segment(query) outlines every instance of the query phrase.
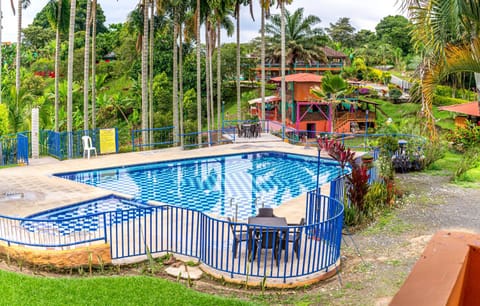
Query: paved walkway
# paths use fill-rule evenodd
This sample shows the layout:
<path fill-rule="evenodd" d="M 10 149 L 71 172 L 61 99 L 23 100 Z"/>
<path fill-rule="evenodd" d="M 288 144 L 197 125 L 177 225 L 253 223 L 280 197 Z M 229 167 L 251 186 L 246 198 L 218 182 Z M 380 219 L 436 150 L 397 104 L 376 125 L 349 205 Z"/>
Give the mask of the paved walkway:
<path fill-rule="evenodd" d="M 134 164 L 155 162 L 167 160 L 240 153 L 259 151 L 277 151 L 315 156 L 318 152 L 313 148 L 306 149 L 301 146 L 297 146 L 282 142 L 279 138 L 274 138 L 270 141 L 266 141 L 267 137 L 262 134 L 262 137 L 250 139 L 248 143 L 237 143 L 192 150 L 184 150 L 177 148 L 99 156 L 90 160 L 82 159 L 59 161 L 50 157 L 46 157 L 36 160 L 32 158 L 30 165 L 18 167 L 0 169 L 0 214 L 5 215 L 23 217 L 39 212 L 111 194 L 111 191 L 67 180 L 52 175 L 56 173 L 125 166 Z M 289 208 L 278 207 L 277 215 L 288 216 L 289 222 L 296 223 L 305 211 L 305 201 L 304 196 L 290 201 Z"/>

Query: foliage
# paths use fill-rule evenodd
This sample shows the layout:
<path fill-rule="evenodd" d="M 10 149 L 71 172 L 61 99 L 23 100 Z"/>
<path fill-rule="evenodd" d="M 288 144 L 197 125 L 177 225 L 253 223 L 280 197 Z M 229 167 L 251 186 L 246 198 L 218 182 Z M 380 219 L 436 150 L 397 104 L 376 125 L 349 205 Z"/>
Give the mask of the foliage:
<path fill-rule="evenodd" d="M 465 103 L 465 100 L 451 97 L 436 95 L 434 95 L 433 98 L 433 105 L 438 106 L 444 106 L 449 105 L 460 104 Z"/>
<path fill-rule="evenodd" d="M 453 132 L 446 135 L 447 140 L 451 142 L 456 149 L 461 152 L 466 152 L 469 148 L 480 145 L 480 125 L 477 125 L 471 122 L 467 121 L 466 126 L 462 128 L 463 127 L 457 127 Z"/>
<path fill-rule="evenodd" d="M 77 0 L 76 16 L 75 21 L 75 32 L 82 31 L 85 29 L 86 19 L 86 14 L 87 0 Z M 33 21 L 32 25 L 40 27 L 46 29 L 50 27 L 48 12 L 51 8 L 46 4 L 39 13 L 37 13 Z M 102 33 L 108 30 L 107 29 L 104 24 L 106 20 L 104 12 L 101 6 L 100 1 L 97 4 L 96 24 L 97 22 L 97 33 Z M 70 13 L 69 5 L 61 5 L 65 7 L 65 12 L 68 17 Z"/>
<path fill-rule="evenodd" d="M 329 155 L 339 163 L 343 173 L 344 169 L 349 165 L 352 169 L 350 173 L 345 176 L 348 183 L 347 194 L 350 201 L 350 207 L 345 207 L 345 223 L 348 225 L 356 225 L 362 222 L 362 217 L 365 213 L 365 209 L 364 200 L 369 188 L 368 179 L 369 181 L 368 169 L 366 165 L 356 163 L 355 153 L 348 148 L 347 148 L 340 142 L 334 139 L 330 139 L 326 136 L 318 139 L 318 145 L 321 150 L 325 150 Z"/>
<path fill-rule="evenodd" d="M 398 141 L 395 137 L 389 136 L 382 136 L 378 138 L 377 143 L 377 144 L 380 149 L 380 154 L 385 155 L 383 156 L 391 157 L 398 149 L 399 148 Z"/>
<path fill-rule="evenodd" d="M 457 164 L 457 167 L 452 178 L 454 181 L 465 175 L 466 172 L 471 169 L 477 167 L 480 163 L 480 148 L 475 146 L 473 147 L 469 147 L 462 156 L 462 157 L 461 161 Z"/>
<path fill-rule="evenodd" d="M 334 24 L 330 23 L 330 27 L 325 30 L 329 35 L 332 41 L 340 43 L 344 47 L 354 47 L 354 42 L 353 38 L 354 38 L 355 29 L 350 23 L 350 18 L 340 17 Z"/>
<path fill-rule="evenodd" d="M 389 98 L 395 102 L 397 102 L 402 95 L 402 91 L 400 89 L 396 88 L 391 88 L 389 91 Z"/>
<path fill-rule="evenodd" d="M 380 182 L 375 182 L 371 184 L 371 185 L 364 199 L 365 203 L 365 216 L 371 221 L 377 213 L 389 203 L 389 196 L 388 191 L 386 185 Z"/>
<path fill-rule="evenodd" d="M 301 61 L 308 63 L 315 61 L 325 62 L 326 58 L 322 48 L 320 47 L 322 41 L 325 42 L 325 36 L 322 29 L 316 26 L 321 22 L 317 16 L 311 15 L 304 17 L 304 9 L 300 8 L 292 13 L 285 9 L 285 20 L 286 22 L 285 29 L 286 51 L 286 63 L 292 71 L 295 63 Z M 281 55 L 280 45 L 281 35 L 281 20 L 280 15 L 272 15 L 265 28 L 266 32 L 271 35 L 268 39 L 268 44 L 267 59 L 275 63 L 279 63 Z"/>
<path fill-rule="evenodd" d="M 0 136 L 8 134 L 9 129 L 9 125 L 8 110 L 6 104 L 0 104 Z"/>
<path fill-rule="evenodd" d="M 382 41 L 391 45 L 395 48 L 399 48 L 403 51 L 403 55 L 407 55 L 412 49 L 411 35 L 409 29 L 412 25 L 406 17 L 399 15 L 389 16 L 385 17 L 379 22 L 375 28 L 378 38 Z"/>
<path fill-rule="evenodd" d="M 44 28 L 37 26 L 32 25 L 22 30 L 24 37 L 24 42 L 25 46 L 30 47 L 37 52 L 48 44 L 49 41 L 55 39 L 55 32 L 50 28 Z"/>

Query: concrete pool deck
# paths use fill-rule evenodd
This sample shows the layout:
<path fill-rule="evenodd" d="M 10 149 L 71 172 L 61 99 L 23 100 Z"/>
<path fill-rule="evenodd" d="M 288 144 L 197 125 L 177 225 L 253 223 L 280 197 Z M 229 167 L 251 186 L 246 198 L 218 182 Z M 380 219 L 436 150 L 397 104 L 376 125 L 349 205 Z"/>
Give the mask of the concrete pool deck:
<path fill-rule="evenodd" d="M 43 211 L 111 194 L 112 191 L 67 180 L 53 176 L 56 173 L 115 167 L 179 159 L 243 153 L 259 151 L 276 151 L 314 156 L 319 153 L 315 147 L 306 148 L 282 142 L 277 138 L 267 139 L 261 136 L 260 141 L 245 143 L 239 142 L 231 144 L 191 150 L 183 150 L 179 148 L 175 148 L 138 152 L 123 153 L 99 156 L 89 159 L 78 159 L 59 161 L 50 157 L 45 157 L 30 160 L 30 165 L 0 169 L 0 215 L 23 217 Z M 275 211 L 278 216 L 288 216 L 288 222 L 297 223 L 305 212 L 305 194 L 280 206 Z M 322 154 L 322 158 L 329 156 Z"/>

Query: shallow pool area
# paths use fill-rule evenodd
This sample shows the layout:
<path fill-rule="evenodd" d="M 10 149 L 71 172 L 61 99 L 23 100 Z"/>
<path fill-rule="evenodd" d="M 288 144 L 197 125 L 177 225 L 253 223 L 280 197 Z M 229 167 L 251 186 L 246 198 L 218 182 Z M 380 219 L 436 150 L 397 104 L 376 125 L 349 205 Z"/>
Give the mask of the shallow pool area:
<path fill-rule="evenodd" d="M 68 235 L 73 233 L 82 231 L 91 232 L 97 231 L 104 223 L 108 226 L 111 223 L 119 223 L 141 217 L 150 212 L 149 206 L 112 195 L 105 197 L 99 198 L 63 207 L 42 212 L 27 217 L 34 220 L 21 222 L 21 226 L 27 230 L 33 232 L 48 232 L 53 235 Z M 113 212 L 107 222 L 103 220 L 105 212 Z"/>
<path fill-rule="evenodd" d="M 151 200 L 180 207 L 192 209 L 222 216 L 234 216 L 234 210 L 238 209 L 238 218 L 245 219 L 256 214 L 257 208 L 261 206 L 274 207 L 303 194 L 317 186 L 317 169 L 319 169 L 319 185 L 330 182 L 340 174 L 341 170 L 338 164 L 331 160 L 322 159 L 319 166 L 316 157 L 288 153 L 272 152 L 255 152 L 249 153 L 200 158 L 186 159 L 123 167 L 68 173 L 61 173 L 56 176 L 132 196 L 137 201 L 144 203 Z"/>

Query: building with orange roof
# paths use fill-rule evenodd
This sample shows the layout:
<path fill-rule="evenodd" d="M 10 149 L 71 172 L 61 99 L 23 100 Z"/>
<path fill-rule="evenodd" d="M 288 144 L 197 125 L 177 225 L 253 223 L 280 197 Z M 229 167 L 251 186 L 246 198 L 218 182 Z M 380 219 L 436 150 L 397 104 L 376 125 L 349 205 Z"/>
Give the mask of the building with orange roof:
<path fill-rule="evenodd" d="M 473 122 L 475 124 L 480 125 L 480 101 L 474 101 L 474 102 L 459 104 L 439 107 L 438 109 L 440 110 L 452 112 L 459 114 L 455 118 L 455 125 L 458 127 L 465 127 L 467 121 Z"/>

